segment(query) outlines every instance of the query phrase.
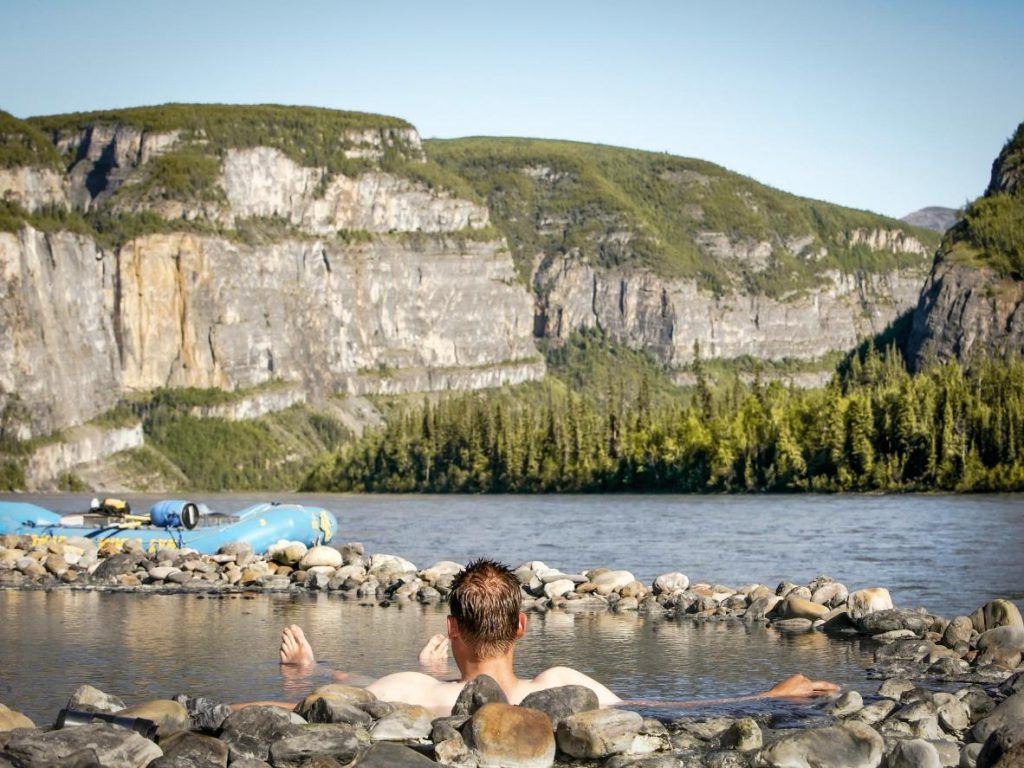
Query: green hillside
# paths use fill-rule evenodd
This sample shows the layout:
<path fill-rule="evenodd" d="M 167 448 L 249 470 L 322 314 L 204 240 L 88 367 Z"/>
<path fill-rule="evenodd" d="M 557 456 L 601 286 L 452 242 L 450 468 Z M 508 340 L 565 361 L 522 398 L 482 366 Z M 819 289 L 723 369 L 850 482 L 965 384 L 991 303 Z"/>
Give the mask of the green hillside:
<path fill-rule="evenodd" d="M 800 197 L 780 191 L 706 161 L 609 146 L 550 140 L 510 138 L 468 138 L 423 142 L 429 158 L 464 177 L 489 204 L 493 220 L 509 240 L 521 273 L 527 275 L 534 253 L 557 254 L 577 249 L 592 262 L 604 266 L 643 266 L 668 276 L 693 277 L 712 288 L 737 287 L 773 293 L 815 285 L 827 269 L 878 271 L 927 263 L 930 257 L 876 253 L 864 246 L 846 246 L 845 234 L 859 228 L 901 229 L 919 239 L 930 251 L 939 243 L 938 235 L 891 218 Z M 702 252 L 697 242 L 700 232 L 721 232 L 733 239 L 771 242 L 774 251 L 766 268 L 727 264 Z M 809 237 L 799 256 L 791 252 L 786 239 Z M 827 252 L 822 257 L 806 255 L 822 248 Z"/>
<path fill-rule="evenodd" d="M 0 168 L 6 168 L 22 166 L 39 167 L 59 167 L 59 157 L 53 145 L 42 131 L 0 109 Z"/>
<path fill-rule="evenodd" d="M 968 206 L 962 220 L 946 234 L 941 250 L 943 259 L 978 266 L 988 266 L 1002 276 L 1019 280 L 1024 279 L 1024 123 L 1021 123 L 1006 144 L 993 165 L 992 180 L 986 193 Z"/>

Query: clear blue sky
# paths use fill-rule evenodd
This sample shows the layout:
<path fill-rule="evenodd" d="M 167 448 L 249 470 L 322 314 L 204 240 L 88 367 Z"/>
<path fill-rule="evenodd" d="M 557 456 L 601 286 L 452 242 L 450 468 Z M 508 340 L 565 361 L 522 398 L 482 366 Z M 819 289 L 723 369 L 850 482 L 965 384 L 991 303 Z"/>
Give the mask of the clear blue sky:
<path fill-rule="evenodd" d="M 929 204 L 957 206 L 982 193 L 992 158 L 1024 115 L 1024 1 L 799 2 L 510 2 L 239 2 L 231 0 L 105 1 L 0 0 L 0 107 L 19 116 L 179 101 L 306 104 L 393 114 L 414 122 L 424 136 L 513 135 L 565 138 L 658 150 L 708 159 L 784 190 L 898 216 Z"/>

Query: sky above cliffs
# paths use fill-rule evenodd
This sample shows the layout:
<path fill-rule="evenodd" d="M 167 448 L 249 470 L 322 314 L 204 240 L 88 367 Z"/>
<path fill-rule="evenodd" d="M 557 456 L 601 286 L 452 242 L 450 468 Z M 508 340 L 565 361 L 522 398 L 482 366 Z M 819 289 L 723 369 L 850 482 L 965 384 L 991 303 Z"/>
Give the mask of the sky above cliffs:
<path fill-rule="evenodd" d="M 392 114 L 412 121 L 425 137 L 517 135 L 601 142 L 707 159 L 787 191 L 898 216 L 927 205 L 958 206 L 983 192 L 992 160 L 1024 115 L 1024 7 L 1019 0 L 979 2 L 778 2 L 774 3 L 468 2 L 284 2 L 180 0 L 173 2 L 54 2 L 5 2 L 0 30 L 0 107 L 20 116 L 180 101 L 305 104 Z"/>

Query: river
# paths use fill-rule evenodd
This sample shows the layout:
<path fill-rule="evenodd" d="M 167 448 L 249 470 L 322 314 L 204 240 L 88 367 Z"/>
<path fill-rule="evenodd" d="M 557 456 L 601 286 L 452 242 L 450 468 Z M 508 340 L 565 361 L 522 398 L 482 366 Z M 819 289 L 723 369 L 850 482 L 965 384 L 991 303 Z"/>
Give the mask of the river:
<path fill-rule="evenodd" d="M 569 572 L 600 565 L 629 569 L 644 582 L 665 571 L 680 570 L 692 578 L 735 586 L 751 582 L 807 581 L 824 572 L 851 587 L 887 586 L 898 606 L 923 606 L 949 616 L 970 611 L 993 597 L 1024 599 L 1024 496 L 401 496 L 200 494 L 195 497 L 226 513 L 267 497 L 320 505 L 335 511 L 340 523 L 339 541 L 362 541 L 368 551 L 400 554 L 422 567 L 438 560 L 491 556 L 513 564 L 535 558 Z M 280 627 L 293 622 L 306 626 L 321 659 L 338 668 L 373 676 L 412 665 L 419 646 L 443 627 L 444 609 L 416 606 L 366 607 L 328 595 L 201 599 L 194 596 L 0 591 L 0 701 L 47 723 L 77 684 L 85 681 L 134 702 L 184 691 L 230 700 L 298 697 L 314 683 L 328 679 L 326 670 L 309 680 L 283 680 L 274 659 Z M 863 678 L 872 656 L 869 642 L 828 639 L 819 633 L 792 636 L 735 622 L 701 624 L 623 615 L 535 614 L 519 654 L 521 671 L 532 673 L 555 663 L 580 667 L 629 698 L 684 699 L 738 695 L 762 688 L 784 675 L 799 671 L 870 691 L 876 684 Z M 20 499 L 71 512 L 88 502 L 81 495 L 18 495 Z M 146 508 L 153 497 L 129 494 L 136 510 Z"/>

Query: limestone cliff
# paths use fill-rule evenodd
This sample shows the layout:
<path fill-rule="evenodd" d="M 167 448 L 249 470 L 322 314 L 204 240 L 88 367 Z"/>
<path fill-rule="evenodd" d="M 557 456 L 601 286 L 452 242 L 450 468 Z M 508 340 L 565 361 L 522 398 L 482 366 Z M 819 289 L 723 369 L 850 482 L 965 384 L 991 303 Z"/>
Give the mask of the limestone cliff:
<path fill-rule="evenodd" d="M 185 107 L 39 119 L 24 135 L 47 134 L 68 169 L 65 177 L 38 163 L 0 166 L 0 194 L 11 208 L 0 235 L 0 400 L 16 393 L 29 414 L 21 437 L 32 437 L 83 424 L 130 393 L 165 387 L 248 388 L 274 381 L 291 382 L 288 404 L 342 393 L 375 394 L 496 386 L 541 378 L 545 368 L 533 342 L 533 304 L 527 289 L 518 282 L 508 248 L 488 226 L 488 210 L 437 182 L 438 171 L 424 159 L 415 129 L 395 119 L 320 110 L 289 112 L 292 122 L 281 121 L 281 108 Z M 34 217 L 32 211 L 56 208 L 72 208 L 65 216 Z M 259 236 L 242 236 L 239 226 L 262 223 Z M 279 123 L 292 126 L 285 136 L 273 132 Z"/>
<path fill-rule="evenodd" d="M 538 300 L 537 334 L 548 338 L 563 339 L 579 328 L 598 328 L 617 341 L 649 351 L 668 366 L 683 366 L 692 362 L 696 340 L 704 357 L 732 359 L 746 356 L 768 360 L 798 359 L 813 360 L 839 350 L 849 350 L 865 337 L 880 332 L 916 302 L 923 276 L 922 270 L 894 271 L 880 274 L 831 272 L 826 286 L 783 298 L 735 292 L 717 295 L 701 289 L 693 279 L 666 279 L 649 271 L 626 271 L 595 268 L 579 259 L 551 258 L 542 261 L 535 275 Z"/>
<path fill-rule="evenodd" d="M 946 234 L 915 311 L 908 346 L 908 356 L 913 367 L 920 368 L 928 359 L 969 361 L 975 355 L 1007 353 L 1024 354 L 1024 127 L 1022 123 L 994 161 L 989 185 L 985 194 L 966 208 L 963 219 Z"/>

